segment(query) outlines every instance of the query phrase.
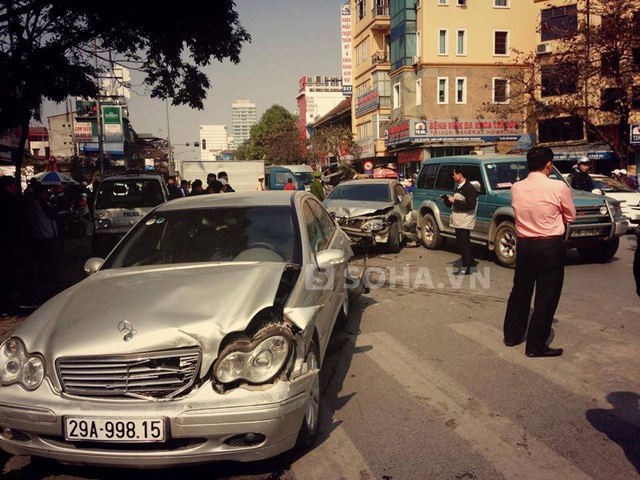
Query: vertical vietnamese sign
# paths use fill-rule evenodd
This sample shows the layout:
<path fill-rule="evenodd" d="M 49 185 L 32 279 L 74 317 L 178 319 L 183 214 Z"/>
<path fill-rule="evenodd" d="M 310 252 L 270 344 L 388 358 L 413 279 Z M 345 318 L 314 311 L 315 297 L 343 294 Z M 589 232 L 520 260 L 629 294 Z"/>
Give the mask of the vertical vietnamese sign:
<path fill-rule="evenodd" d="M 341 6 L 341 35 L 342 57 L 342 90 L 344 96 L 352 96 L 352 38 L 351 19 L 350 4 L 348 3 Z"/>
<path fill-rule="evenodd" d="M 103 115 L 104 137 L 105 142 L 123 142 L 123 136 L 121 106 L 103 106 L 102 109 Z"/>

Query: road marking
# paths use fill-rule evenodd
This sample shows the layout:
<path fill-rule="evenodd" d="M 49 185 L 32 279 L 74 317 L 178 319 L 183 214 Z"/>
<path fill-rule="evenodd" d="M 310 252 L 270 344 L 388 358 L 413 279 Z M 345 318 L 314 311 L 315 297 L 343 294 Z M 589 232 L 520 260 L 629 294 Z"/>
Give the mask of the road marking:
<path fill-rule="evenodd" d="M 296 480 L 323 480 L 329 478 L 333 480 L 368 480 L 376 478 L 370 470 L 367 463 L 350 439 L 342 427 L 338 426 L 330 432 L 329 437 L 302 457 L 294 462 L 291 469 L 295 475 Z M 325 411 L 329 410 L 323 407 Z"/>
<path fill-rule="evenodd" d="M 529 480 L 546 479 L 587 479 L 591 478 L 576 466 L 532 436 L 525 430 L 507 418 L 499 416 L 491 409 L 474 398 L 473 412 L 468 408 L 469 400 L 474 396 L 451 378 L 411 352 L 385 332 L 360 335 L 357 340 L 358 347 L 373 346 L 366 353 L 376 364 L 393 377 L 405 388 L 439 413 L 443 423 L 449 422 L 454 425 L 453 432 L 462 437 L 498 471 L 506 478 L 525 478 Z"/>

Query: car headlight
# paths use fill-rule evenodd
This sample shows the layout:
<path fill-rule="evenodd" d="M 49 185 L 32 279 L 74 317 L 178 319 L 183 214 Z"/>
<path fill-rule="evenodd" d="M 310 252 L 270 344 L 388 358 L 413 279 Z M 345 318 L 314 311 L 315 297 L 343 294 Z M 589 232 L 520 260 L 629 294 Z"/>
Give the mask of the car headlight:
<path fill-rule="evenodd" d="M 0 347 L 0 379 L 2 385 L 9 385 L 14 383 L 18 383 L 30 390 L 34 390 L 42 383 L 44 376 L 44 360 L 38 355 L 29 354 L 21 341 L 16 338 L 10 338 L 3 343 Z"/>
<path fill-rule="evenodd" d="M 379 231 L 387 228 L 389 224 L 387 220 L 383 219 L 372 219 L 363 223 L 362 230 L 369 231 Z"/>
<path fill-rule="evenodd" d="M 110 219 L 98 219 L 95 221 L 95 225 L 96 229 L 105 229 L 110 228 L 111 224 L 111 223 Z"/>
<path fill-rule="evenodd" d="M 277 333 L 272 331 L 267 337 L 261 336 L 249 342 L 235 342 L 225 348 L 214 365 L 214 375 L 222 383 L 229 383 L 239 380 L 245 380 L 250 383 L 260 384 L 269 381 L 280 372 L 288 359 L 292 340 L 288 330 L 282 329 Z"/>

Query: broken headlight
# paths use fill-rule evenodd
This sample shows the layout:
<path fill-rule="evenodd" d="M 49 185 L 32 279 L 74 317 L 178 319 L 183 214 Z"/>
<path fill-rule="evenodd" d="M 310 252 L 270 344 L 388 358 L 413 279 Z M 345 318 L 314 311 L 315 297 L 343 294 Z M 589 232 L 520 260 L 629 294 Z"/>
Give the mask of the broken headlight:
<path fill-rule="evenodd" d="M 41 384 L 44 377 L 44 361 L 40 356 L 29 354 L 21 341 L 16 338 L 10 338 L 3 343 L 0 347 L 0 377 L 2 385 L 9 385 L 17 382 L 29 390 L 34 390 Z"/>
<path fill-rule="evenodd" d="M 361 227 L 363 231 L 372 231 L 374 232 L 382 230 L 388 227 L 389 224 L 387 219 L 377 218 L 379 219 L 374 219 L 368 220 L 363 223 L 362 227 Z"/>
<path fill-rule="evenodd" d="M 238 380 L 244 380 L 250 383 L 257 384 L 264 383 L 274 378 L 283 368 L 287 361 L 291 348 L 292 340 L 290 332 L 283 328 L 271 328 L 267 334 L 257 335 L 250 341 L 237 341 L 232 343 L 225 348 L 214 365 L 214 375 L 220 382 L 225 384 L 234 382 Z"/>

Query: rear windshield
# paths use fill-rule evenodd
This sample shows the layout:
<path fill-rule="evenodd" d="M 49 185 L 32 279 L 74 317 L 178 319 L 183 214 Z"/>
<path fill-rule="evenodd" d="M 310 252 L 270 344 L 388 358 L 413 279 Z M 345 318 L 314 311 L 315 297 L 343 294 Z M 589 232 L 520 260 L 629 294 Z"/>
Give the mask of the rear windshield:
<path fill-rule="evenodd" d="M 164 202 L 160 181 L 153 179 L 115 179 L 113 180 L 106 180 L 101 183 L 99 192 L 96 198 L 95 208 L 100 209 L 121 208 L 154 207 Z"/>
<path fill-rule="evenodd" d="M 385 202 L 391 202 L 390 190 L 388 184 L 382 184 L 368 183 L 364 180 L 363 183 L 359 185 L 355 184 L 349 185 L 339 185 L 333 189 L 328 198 L 331 200 L 345 200 L 362 201 Z"/>

